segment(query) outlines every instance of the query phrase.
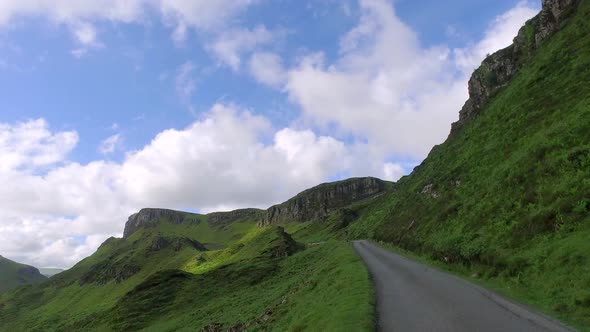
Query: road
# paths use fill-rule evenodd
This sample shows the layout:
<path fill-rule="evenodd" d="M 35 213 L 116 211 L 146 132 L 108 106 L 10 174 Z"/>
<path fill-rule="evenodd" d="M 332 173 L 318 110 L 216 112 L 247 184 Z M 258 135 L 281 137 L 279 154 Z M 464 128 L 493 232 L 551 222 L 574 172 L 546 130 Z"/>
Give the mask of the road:
<path fill-rule="evenodd" d="M 415 262 L 365 241 L 354 241 L 354 247 L 365 262 L 373 279 L 377 296 L 377 318 L 379 331 L 425 332 L 429 331 L 482 332 L 574 331 L 549 318 L 508 300 L 499 295 L 459 278 L 437 270 L 426 265 Z"/>

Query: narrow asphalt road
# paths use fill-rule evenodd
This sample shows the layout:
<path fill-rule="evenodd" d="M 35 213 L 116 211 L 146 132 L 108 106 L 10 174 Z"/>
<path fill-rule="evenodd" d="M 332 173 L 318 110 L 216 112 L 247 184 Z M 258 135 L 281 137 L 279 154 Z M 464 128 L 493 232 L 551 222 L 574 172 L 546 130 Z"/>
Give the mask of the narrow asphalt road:
<path fill-rule="evenodd" d="M 365 262 L 374 281 L 377 297 L 378 331 L 393 331 L 412 332 L 417 331 L 488 332 L 567 331 L 574 331 L 549 318 L 508 300 L 494 293 L 459 278 L 413 261 L 376 246 L 366 241 L 354 241 L 354 247 Z"/>

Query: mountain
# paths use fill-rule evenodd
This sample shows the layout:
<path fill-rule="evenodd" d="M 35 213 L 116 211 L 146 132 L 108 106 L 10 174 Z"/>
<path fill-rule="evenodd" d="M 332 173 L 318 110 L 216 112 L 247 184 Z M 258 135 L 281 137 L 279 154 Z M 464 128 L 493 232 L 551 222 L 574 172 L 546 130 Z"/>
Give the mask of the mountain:
<path fill-rule="evenodd" d="M 39 330 L 171 330 L 230 331 L 258 330 L 299 331 L 373 331 L 373 293 L 368 273 L 347 240 L 365 238 L 391 245 L 412 255 L 467 276 L 587 331 L 590 327 L 590 176 L 590 0 L 543 0 L 543 10 L 520 30 L 512 45 L 488 57 L 469 80 L 469 97 L 446 142 L 433 148 L 427 158 L 412 173 L 393 184 L 373 178 L 361 178 L 319 185 L 267 210 L 247 209 L 202 215 L 162 209 L 144 209 L 128 218 L 123 239 L 110 238 L 91 256 L 40 285 L 20 289 L 0 297 L 0 331 Z"/>
<path fill-rule="evenodd" d="M 161 330 L 241 331 L 247 329 L 307 330 L 311 329 L 342 330 L 348 328 L 360 331 L 372 330 L 372 293 L 368 273 L 348 242 L 331 239 L 342 226 L 339 217 L 343 212 L 368 203 L 385 193 L 392 183 L 372 178 L 359 178 L 317 186 L 280 205 L 285 217 L 279 220 L 275 219 L 277 206 L 267 210 L 247 209 L 203 215 L 164 209 L 147 208 L 131 215 L 126 223 L 123 238 L 111 238 L 104 242 L 95 253 L 68 270 L 56 275 L 40 286 L 21 290 L 0 298 L 0 331 L 31 330 L 105 330 L 125 331 L 146 328 Z"/>
<path fill-rule="evenodd" d="M 23 285 L 40 283 L 47 279 L 35 267 L 17 263 L 1 256 L 0 257 L 0 295 L 8 291 Z"/>

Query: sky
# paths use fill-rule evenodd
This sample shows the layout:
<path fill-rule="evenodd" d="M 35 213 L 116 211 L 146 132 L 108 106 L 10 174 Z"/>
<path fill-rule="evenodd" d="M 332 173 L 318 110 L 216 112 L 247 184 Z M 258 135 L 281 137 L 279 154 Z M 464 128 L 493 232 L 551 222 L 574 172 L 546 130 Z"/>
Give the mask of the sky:
<path fill-rule="evenodd" d="M 0 255 L 39 267 L 69 267 L 93 252 L 108 236 L 121 236 L 128 216 L 144 207 L 160 207 L 204 213 L 246 207 L 267 208 L 319 183 L 355 176 L 374 176 L 394 181 L 407 174 L 426 157 L 432 146 L 443 143 L 468 96 L 467 81 L 486 55 L 509 45 L 520 27 L 540 10 L 540 0 L 425 1 L 397 0 L 4 0 L 0 1 Z"/>

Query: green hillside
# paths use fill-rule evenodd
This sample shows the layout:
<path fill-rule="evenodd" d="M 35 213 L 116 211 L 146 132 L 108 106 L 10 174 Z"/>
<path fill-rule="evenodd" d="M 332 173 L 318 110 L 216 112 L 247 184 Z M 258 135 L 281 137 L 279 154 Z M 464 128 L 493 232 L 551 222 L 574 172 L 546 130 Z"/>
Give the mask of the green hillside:
<path fill-rule="evenodd" d="M 541 46 L 507 86 L 499 90 L 476 117 L 468 121 L 443 144 L 434 148 L 426 160 L 410 175 L 400 180 L 393 191 L 376 204 L 366 208 L 367 213 L 347 230 L 348 238 L 367 237 L 389 242 L 434 260 L 453 264 L 455 268 L 493 282 L 505 292 L 533 304 L 558 317 L 588 329 L 590 325 L 590 33 L 590 1 L 582 1 L 575 16 L 562 24 L 562 30 Z"/>
<path fill-rule="evenodd" d="M 8 291 L 23 285 L 39 283 L 47 279 L 35 268 L 30 266 L 17 263 L 1 256 L 0 257 L 0 295 Z"/>
<path fill-rule="evenodd" d="M 222 227 L 212 225 L 206 216 L 174 212 L 172 219 L 162 218 L 147 221 L 123 239 L 110 238 L 90 257 L 82 261 L 74 267 L 55 276 L 42 286 L 19 290 L 0 299 L 0 331 L 57 331 L 70 330 L 123 331 L 147 328 L 157 331 L 197 330 L 212 331 L 233 328 L 244 328 L 283 331 L 300 331 L 318 328 L 341 331 L 344 327 L 353 327 L 355 331 L 371 330 L 373 296 L 368 274 L 350 245 L 344 242 L 332 241 L 310 246 L 297 242 L 279 226 L 256 227 L 257 220 L 235 220 Z"/>

